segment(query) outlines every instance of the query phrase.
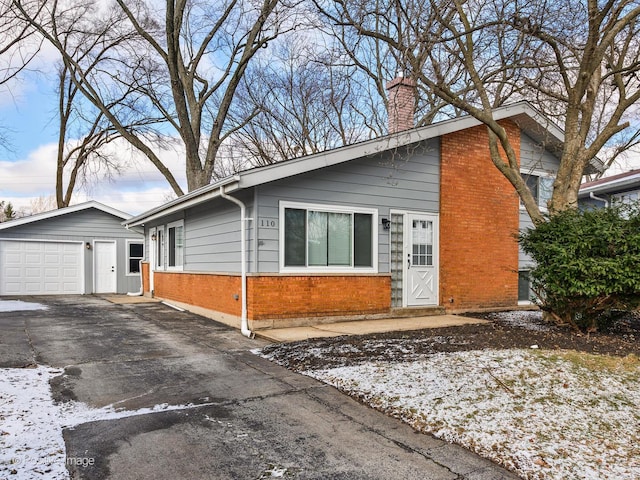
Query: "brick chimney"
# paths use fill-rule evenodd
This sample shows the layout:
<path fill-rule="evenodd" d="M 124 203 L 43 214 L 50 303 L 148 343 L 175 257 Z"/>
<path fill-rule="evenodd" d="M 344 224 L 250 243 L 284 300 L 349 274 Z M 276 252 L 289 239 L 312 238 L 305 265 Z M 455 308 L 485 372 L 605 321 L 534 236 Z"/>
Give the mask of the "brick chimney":
<path fill-rule="evenodd" d="M 397 133 L 414 127 L 415 101 L 415 93 L 416 83 L 413 79 L 405 78 L 400 71 L 396 78 L 386 84 L 386 89 L 388 92 L 388 126 L 389 134 Z"/>

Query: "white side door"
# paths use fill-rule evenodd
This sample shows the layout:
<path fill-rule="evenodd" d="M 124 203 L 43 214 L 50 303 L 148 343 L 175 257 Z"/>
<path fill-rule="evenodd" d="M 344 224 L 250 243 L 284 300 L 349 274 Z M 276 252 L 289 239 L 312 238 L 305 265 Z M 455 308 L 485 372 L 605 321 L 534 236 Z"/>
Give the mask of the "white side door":
<path fill-rule="evenodd" d="M 94 244 L 94 293 L 115 293 L 117 290 L 117 258 L 116 243 L 111 241 L 95 241 Z"/>
<path fill-rule="evenodd" d="M 419 214 L 410 213 L 405 216 L 404 230 L 405 234 L 405 284 L 406 306 L 425 306 L 438 304 L 438 227 L 437 215 Z"/>

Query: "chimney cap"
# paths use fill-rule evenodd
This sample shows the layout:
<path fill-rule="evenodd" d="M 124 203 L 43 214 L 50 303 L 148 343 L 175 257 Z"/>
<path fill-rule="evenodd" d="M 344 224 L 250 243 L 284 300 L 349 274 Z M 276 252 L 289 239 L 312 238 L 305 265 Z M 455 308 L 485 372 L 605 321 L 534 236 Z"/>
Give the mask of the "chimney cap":
<path fill-rule="evenodd" d="M 386 84 L 386 90 L 390 90 L 400 85 L 409 87 L 414 88 L 417 84 L 415 80 L 411 78 L 406 77 L 405 78 L 401 72 L 398 72 L 398 76 Z"/>

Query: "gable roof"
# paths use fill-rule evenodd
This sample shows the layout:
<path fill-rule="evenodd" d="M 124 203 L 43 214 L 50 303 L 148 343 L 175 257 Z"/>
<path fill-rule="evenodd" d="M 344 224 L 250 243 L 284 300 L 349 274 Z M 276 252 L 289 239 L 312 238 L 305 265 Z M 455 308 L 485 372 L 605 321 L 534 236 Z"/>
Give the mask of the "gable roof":
<path fill-rule="evenodd" d="M 478 126 L 483 124 L 472 116 L 463 116 L 365 141 L 310 155 L 292 159 L 269 165 L 246 170 L 195 190 L 167 203 L 136 216 L 123 223 L 127 226 L 138 226 L 148 222 L 199 204 L 220 196 L 221 188 L 227 193 L 252 187 L 363 157 L 369 156 Z M 560 128 L 525 101 L 497 108 L 492 112 L 495 120 L 511 119 L 535 141 L 545 146 L 550 152 L 557 153 L 561 151 L 564 141 L 564 134 Z M 598 159 L 593 159 L 591 165 L 595 172 L 604 166 Z"/>
<path fill-rule="evenodd" d="M 640 188 L 640 168 L 608 177 L 601 178 L 595 181 L 585 183 L 580 186 L 579 196 L 584 196 L 591 192 L 595 193 L 597 192 L 602 193 L 618 191 L 630 188 Z"/>
<path fill-rule="evenodd" d="M 115 216 L 122 220 L 125 220 L 131 217 L 131 215 L 108 206 L 96 201 L 91 201 L 58 209 L 40 213 L 0 223 L 0 230 L 6 229 L 30 223 L 53 218 L 93 208 Z"/>

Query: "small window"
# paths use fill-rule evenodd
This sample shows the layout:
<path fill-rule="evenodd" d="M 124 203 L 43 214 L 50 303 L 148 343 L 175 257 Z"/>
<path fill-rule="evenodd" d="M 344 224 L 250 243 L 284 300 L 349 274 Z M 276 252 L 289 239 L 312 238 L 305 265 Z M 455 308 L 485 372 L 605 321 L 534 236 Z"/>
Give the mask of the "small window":
<path fill-rule="evenodd" d="M 535 296 L 531 286 L 529 271 L 524 270 L 518 272 L 518 299 L 519 303 L 531 303 L 533 298 L 535 298 Z"/>
<path fill-rule="evenodd" d="M 541 209 L 546 210 L 553 194 L 553 185 L 556 177 L 531 174 L 525 174 L 523 177 L 525 183 L 531 192 L 536 202 Z"/>
<path fill-rule="evenodd" d="M 127 244 L 127 274 L 140 274 L 140 261 L 144 259 L 144 242 L 139 242 L 129 241 Z"/>
<path fill-rule="evenodd" d="M 184 229 L 183 222 L 181 221 L 168 225 L 167 233 L 168 239 L 168 262 L 167 264 L 169 268 L 181 269 L 183 265 L 184 245 Z"/>
<path fill-rule="evenodd" d="M 156 269 L 162 269 L 164 262 L 164 229 L 159 227 L 156 231 Z"/>
<path fill-rule="evenodd" d="M 283 209 L 282 254 L 284 268 L 303 268 L 336 270 L 362 268 L 374 269 L 375 214 L 373 210 L 367 212 L 350 210 L 346 208 L 311 206 L 304 208 L 300 205 L 293 205 Z"/>

